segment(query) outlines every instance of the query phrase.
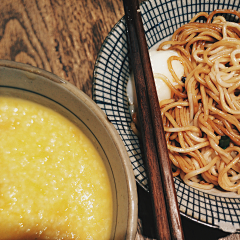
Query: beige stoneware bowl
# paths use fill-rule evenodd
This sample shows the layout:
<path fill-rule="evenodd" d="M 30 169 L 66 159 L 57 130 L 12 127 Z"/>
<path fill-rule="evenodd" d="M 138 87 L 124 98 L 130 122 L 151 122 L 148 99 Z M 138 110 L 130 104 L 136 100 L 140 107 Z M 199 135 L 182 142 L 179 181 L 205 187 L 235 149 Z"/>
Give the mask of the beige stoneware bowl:
<path fill-rule="evenodd" d="M 8 95 L 30 100 L 51 108 L 60 113 L 76 124 L 87 136 L 94 144 L 101 156 L 108 172 L 111 184 L 113 195 L 114 214 L 113 219 L 112 235 L 111 239 L 123 239 L 134 240 L 137 227 L 137 195 L 135 179 L 128 155 L 119 135 L 113 126 L 108 120 L 104 112 L 88 96 L 73 85 L 51 73 L 38 68 L 33 67 L 29 65 L 4 60 L 0 60 L 0 95 Z"/>

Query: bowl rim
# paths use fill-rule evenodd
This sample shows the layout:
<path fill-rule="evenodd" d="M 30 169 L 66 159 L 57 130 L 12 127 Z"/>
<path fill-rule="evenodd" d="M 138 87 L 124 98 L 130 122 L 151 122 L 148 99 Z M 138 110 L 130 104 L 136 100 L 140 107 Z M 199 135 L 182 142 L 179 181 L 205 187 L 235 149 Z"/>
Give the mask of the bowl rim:
<path fill-rule="evenodd" d="M 137 188 L 135 179 L 133 171 L 129 158 L 128 154 L 124 145 L 117 131 L 111 122 L 109 121 L 107 116 L 101 108 L 86 94 L 81 90 L 71 83 L 52 73 L 43 69 L 36 67 L 23 63 L 7 60 L 0 60 L 0 67 L 12 68 L 25 71 L 30 73 L 35 74 L 48 79 L 54 82 L 59 83 L 74 95 L 82 100 L 96 115 L 100 119 L 104 126 L 107 130 L 122 160 L 123 167 L 126 174 L 126 179 L 128 191 L 128 212 L 129 210 L 127 226 L 126 239 L 130 240 L 134 240 L 136 235 L 137 230 L 138 208 L 138 201 Z"/>

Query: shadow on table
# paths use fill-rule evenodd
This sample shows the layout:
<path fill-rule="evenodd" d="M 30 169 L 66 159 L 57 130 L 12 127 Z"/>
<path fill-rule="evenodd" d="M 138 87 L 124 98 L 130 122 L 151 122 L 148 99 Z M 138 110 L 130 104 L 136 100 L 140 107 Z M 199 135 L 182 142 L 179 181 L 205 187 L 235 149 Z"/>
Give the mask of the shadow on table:
<path fill-rule="evenodd" d="M 224 237 L 228 236 L 230 234 L 217 229 L 209 227 L 208 227 L 202 224 L 200 224 L 187 218 L 182 216 L 181 219 L 182 219 L 183 233 L 184 231 L 185 240 L 217 240 Z M 139 218 L 141 219 L 142 225 L 142 235 L 148 238 L 153 238 L 155 237 L 154 228 L 154 224 L 151 204 L 150 195 L 137 184 L 138 195 L 139 197 L 138 203 L 139 211 Z"/>

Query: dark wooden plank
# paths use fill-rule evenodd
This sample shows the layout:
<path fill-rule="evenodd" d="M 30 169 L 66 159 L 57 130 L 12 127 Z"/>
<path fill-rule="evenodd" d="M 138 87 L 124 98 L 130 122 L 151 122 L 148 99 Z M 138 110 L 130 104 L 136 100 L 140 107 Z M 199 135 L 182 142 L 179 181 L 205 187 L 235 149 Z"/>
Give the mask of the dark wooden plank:
<path fill-rule="evenodd" d="M 0 14 L 0 58 L 29 64 L 46 70 L 52 72 L 77 86 L 91 97 L 92 95 L 92 79 L 94 66 L 97 55 L 104 40 L 112 28 L 124 14 L 122 2 L 110 0 L 106 1 L 96 0 L 81 1 L 73 0 L 60 0 L 56 1 L 44 0 L 28 1 L 12 0 L 1 1 Z"/>

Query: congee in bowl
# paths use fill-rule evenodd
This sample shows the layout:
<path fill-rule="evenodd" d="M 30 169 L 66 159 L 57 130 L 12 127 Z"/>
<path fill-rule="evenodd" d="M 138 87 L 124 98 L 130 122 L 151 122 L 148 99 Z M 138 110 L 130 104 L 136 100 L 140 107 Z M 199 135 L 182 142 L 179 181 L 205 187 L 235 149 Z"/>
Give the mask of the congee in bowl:
<path fill-rule="evenodd" d="M 137 216 L 137 198 L 135 182 L 131 166 L 127 154 L 119 136 L 104 114 L 88 96 L 69 83 L 48 72 L 23 64 L 0 60 L 0 142 L 1 155 L 0 166 L 0 239 L 135 239 Z"/>

